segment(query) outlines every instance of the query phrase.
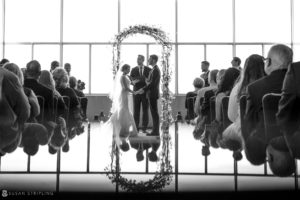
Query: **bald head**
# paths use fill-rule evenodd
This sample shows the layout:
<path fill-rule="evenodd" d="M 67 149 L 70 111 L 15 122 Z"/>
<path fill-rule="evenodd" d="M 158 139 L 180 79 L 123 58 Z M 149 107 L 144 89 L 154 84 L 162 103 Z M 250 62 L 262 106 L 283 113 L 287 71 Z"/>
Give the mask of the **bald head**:
<path fill-rule="evenodd" d="M 288 67 L 291 63 L 293 59 L 293 52 L 291 48 L 285 45 L 281 44 L 277 44 L 277 45 L 272 46 L 268 53 L 268 60 L 265 64 L 265 71 L 268 75 L 272 72 L 279 69 L 287 69 Z"/>

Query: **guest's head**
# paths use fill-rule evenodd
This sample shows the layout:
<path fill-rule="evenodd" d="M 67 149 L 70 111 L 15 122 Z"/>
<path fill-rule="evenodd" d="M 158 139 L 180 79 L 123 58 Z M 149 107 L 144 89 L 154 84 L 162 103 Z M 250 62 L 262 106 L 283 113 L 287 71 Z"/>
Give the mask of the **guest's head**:
<path fill-rule="evenodd" d="M 75 89 L 76 89 L 77 85 L 77 80 L 74 76 L 70 76 L 69 79 L 69 84 L 70 88 Z"/>
<path fill-rule="evenodd" d="M 255 54 L 253 54 L 246 59 L 242 73 L 240 81 L 241 85 L 240 83 L 238 94 L 238 100 L 244 93 L 245 95 L 246 88 L 249 84 L 261 78 L 265 75 L 264 70 L 264 66 L 263 57 L 259 55 Z"/>
<path fill-rule="evenodd" d="M 130 67 L 131 69 L 130 65 L 126 64 L 125 64 L 121 67 L 121 71 L 124 72 L 122 73 L 126 75 L 127 74 L 130 72 Z"/>
<path fill-rule="evenodd" d="M 5 58 L 3 58 L 0 62 L 0 67 L 3 67 L 4 64 L 9 62 L 9 60 Z"/>
<path fill-rule="evenodd" d="M 51 67 L 50 72 L 52 72 L 56 69 L 55 68 L 59 67 L 59 62 L 57 61 L 52 61 L 51 63 Z"/>
<path fill-rule="evenodd" d="M 277 45 L 272 46 L 268 53 L 268 57 L 265 60 L 265 64 L 264 68 L 267 75 L 269 75 L 274 71 L 281 69 L 287 69 L 288 67 L 291 63 L 293 59 L 293 52 L 291 48 L 285 45 L 281 44 L 277 44 Z"/>
<path fill-rule="evenodd" d="M 68 74 L 70 74 L 71 68 L 71 64 L 69 63 L 65 63 L 64 66 L 65 71 L 66 70 Z"/>
<path fill-rule="evenodd" d="M 282 177 L 284 177 L 292 175 L 295 171 L 295 161 L 293 157 L 291 155 L 283 137 L 283 136 L 275 138 L 274 138 L 270 141 L 266 151 L 267 153 L 267 158 L 270 168 L 274 175 Z"/>
<path fill-rule="evenodd" d="M 47 70 L 43 70 L 42 69 L 41 74 L 39 78 L 39 82 L 45 86 L 51 88 L 53 91 L 55 88 L 55 81 L 54 81 L 52 73 Z"/>
<path fill-rule="evenodd" d="M 220 70 L 214 69 L 216 70 L 211 70 L 209 73 L 208 77 L 208 81 L 210 85 L 210 86 L 218 84 L 217 83 L 217 75 L 219 71 Z"/>
<path fill-rule="evenodd" d="M 24 82 L 24 79 L 23 74 L 20 68 L 14 63 L 7 63 L 5 64 L 4 64 L 3 68 L 8 69 L 6 70 L 10 71 L 16 75 L 17 75 L 18 78 L 22 86 Z"/>
<path fill-rule="evenodd" d="M 52 73 L 53 74 L 53 78 L 55 82 L 57 88 L 66 88 L 68 86 L 69 78 L 69 77 L 65 69 L 61 67 L 57 67 Z"/>
<path fill-rule="evenodd" d="M 219 93 L 226 92 L 230 92 L 232 89 L 236 80 L 239 76 L 240 75 L 240 71 L 238 69 L 234 68 L 230 68 L 226 70 L 223 78 L 222 79 L 220 84 L 218 88 L 217 94 Z"/>
<path fill-rule="evenodd" d="M 35 60 L 33 60 L 28 63 L 27 62 L 26 69 L 26 77 L 29 78 L 38 80 L 39 77 L 41 73 L 41 66 L 39 62 Z"/>
<path fill-rule="evenodd" d="M 154 66 L 157 64 L 158 60 L 158 56 L 154 54 L 150 55 L 148 62 L 149 62 L 149 65 Z"/>
<path fill-rule="evenodd" d="M 210 63 L 207 61 L 202 61 L 201 64 L 201 68 L 202 72 L 207 72 L 209 69 Z"/>
<path fill-rule="evenodd" d="M 144 62 L 145 58 L 143 55 L 138 55 L 137 60 L 137 62 L 138 66 L 142 66 Z"/>
<path fill-rule="evenodd" d="M 241 65 L 241 59 L 238 57 L 233 57 L 232 62 L 231 60 L 232 67 L 237 67 Z"/>
<path fill-rule="evenodd" d="M 193 82 L 193 87 L 194 85 L 195 90 L 198 90 L 204 87 L 205 83 L 204 79 L 200 78 L 201 77 L 196 77 Z"/>

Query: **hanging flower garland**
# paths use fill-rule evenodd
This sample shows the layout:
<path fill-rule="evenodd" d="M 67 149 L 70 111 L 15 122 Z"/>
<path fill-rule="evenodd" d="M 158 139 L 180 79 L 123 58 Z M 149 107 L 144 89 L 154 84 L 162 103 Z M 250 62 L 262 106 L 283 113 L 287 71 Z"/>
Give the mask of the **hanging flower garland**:
<path fill-rule="evenodd" d="M 162 91 L 161 101 L 162 109 L 161 120 L 162 124 L 161 128 L 162 132 L 161 138 L 162 144 L 162 149 L 159 156 L 160 162 L 158 168 L 159 168 L 156 172 L 153 179 L 149 179 L 148 181 L 142 181 L 138 182 L 135 180 L 130 180 L 120 175 L 121 169 L 119 164 L 120 152 L 113 139 L 112 149 L 110 153 L 111 161 L 111 165 L 105 168 L 106 174 L 112 183 L 116 183 L 124 190 L 130 192 L 152 192 L 161 191 L 165 186 L 170 184 L 172 180 L 172 166 L 170 162 L 170 158 L 171 138 L 169 132 L 169 125 L 173 122 L 171 104 L 174 97 L 169 89 L 169 83 L 171 79 L 171 72 L 169 68 L 169 58 L 172 47 L 166 34 L 161 29 L 143 25 L 136 25 L 125 29 L 116 36 L 113 45 L 113 76 L 115 77 L 116 74 L 120 65 L 120 60 L 121 44 L 123 40 L 132 35 L 137 34 L 144 34 L 153 37 L 162 47 L 161 59 L 162 73 L 162 77 L 161 81 Z"/>

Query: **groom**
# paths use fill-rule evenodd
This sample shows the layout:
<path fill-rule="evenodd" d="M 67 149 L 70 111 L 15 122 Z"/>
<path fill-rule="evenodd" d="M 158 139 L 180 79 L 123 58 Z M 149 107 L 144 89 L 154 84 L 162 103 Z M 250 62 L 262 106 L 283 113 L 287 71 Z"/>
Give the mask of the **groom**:
<path fill-rule="evenodd" d="M 149 73 L 149 75 L 147 79 L 146 80 L 146 86 L 145 86 L 139 91 L 144 92 L 146 92 L 147 97 L 150 105 L 150 109 L 152 117 L 153 124 L 153 128 L 151 133 L 149 134 L 152 136 L 159 136 L 159 117 L 158 110 L 157 101 L 159 98 L 159 90 L 161 74 L 160 70 L 157 65 L 158 57 L 159 56 L 152 54 L 154 55 L 150 55 L 148 62 L 152 67 L 152 69 Z"/>

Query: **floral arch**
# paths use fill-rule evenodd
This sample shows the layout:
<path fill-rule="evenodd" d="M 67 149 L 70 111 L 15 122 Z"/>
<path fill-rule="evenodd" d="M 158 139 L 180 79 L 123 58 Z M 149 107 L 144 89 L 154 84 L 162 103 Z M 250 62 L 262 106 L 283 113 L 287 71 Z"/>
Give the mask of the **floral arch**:
<path fill-rule="evenodd" d="M 172 47 L 170 42 L 164 31 L 158 28 L 141 25 L 136 25 L 125 29 L 116 36 L 113 45 L 113 76 L 115 76 L 120 64 L 121 44 L 123 40 L 132 35 L 137 34 L 142 34 L 150 36 L 154 38 L 158 44 L 162 45 L 161 62 L 162 77 L 161 82 L 162 91 L 161 102 L 162 109 L 161 116 L 161 138 L 162 148 L 159 157 L 160 163 L 159 161 L 158 169 L 153 178 L 146 181 L 137 182 L 136 180 L 130 180 L 124 177 L 120 174 L 121 170 L 120 163 L 120 152 L 117 146 L 113 141 L 111 152 L 111 162 L 109 166 L 105 168 L 106 174 L 112 183 L 116 183 L 124 190 L 130 192 L 150 192 L 161 191 L 165 186 L 170 184 L 172 180 L 172 166 L 170 162 L 170 158 L 171 138 L 169 132 L 169 125 L 173 122 L 171 104 L 173 97 L 169 89 L 169 85 L 171 74 L 169 67 L 169 58 Z"/>

